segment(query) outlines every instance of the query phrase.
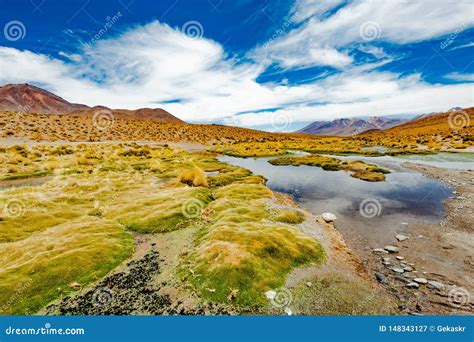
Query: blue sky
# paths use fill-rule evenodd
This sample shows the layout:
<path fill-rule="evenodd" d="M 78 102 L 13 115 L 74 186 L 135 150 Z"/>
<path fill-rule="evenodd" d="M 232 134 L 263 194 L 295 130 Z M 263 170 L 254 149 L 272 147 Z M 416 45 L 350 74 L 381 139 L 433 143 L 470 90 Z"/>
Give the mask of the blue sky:
<path fill-rule="evenodd" d="M 106 1 L 0 0 L 0 24 L 3 32 L 0 36 L 0 83 L 31 83 L 45 88 L 73 102 L 118 108 L 161 107 L 189 122 L 221 123 L 279 131 L 289 131 L 299 128 L 312 121 L 354 116 L 383 116 L 412 115 L 445 110 L 457 106 L 465 107 L 474 105 L 474 2 L 470 0 L 450 1 L 425 0 L 375 1 L 318 0 L 281 1 L 175 0 L 146 1 L 134 0 Z"/>

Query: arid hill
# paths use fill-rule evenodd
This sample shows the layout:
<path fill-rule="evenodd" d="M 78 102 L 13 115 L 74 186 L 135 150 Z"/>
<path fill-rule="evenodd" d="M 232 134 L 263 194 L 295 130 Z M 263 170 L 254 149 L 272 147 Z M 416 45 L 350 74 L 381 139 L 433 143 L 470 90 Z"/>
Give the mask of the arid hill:
<path fill-rule="evenodd" d="M 102 106 L 96 106 L 91 108 L 80 110 L 74 111 L 66 115 L 71 116 L 98 116 L 109 117 L 115 119 L 138 120 L 149 120 L 158 122 L 171 123 L 185 123 L 165 110 L 160 108 L 143 108 L 135 110 L 117 109 L 112 109 Z"/>
<path fill-rule="evenodd" d="M 43 89 L 34 86 L 29 84 L 9 84 L 0 87 L 0 111 L 24 112 L 48 114 L 62 114 L 69 113 L 76 110 L 83 110 L 89 107 L 85 105 L 71 103 L 56 95 Z"/>
<path fill-rule="evenodd" d="M 447 112 L 438 114 L 431 115 L 397 126 L 381 131 L 364 132 L 357 136 L 369 140 L 374 144 L 387 145 L 389 146 L 394 143 L 401 144 L 399 143 L 426 145 L 440 149 L 465 145 L 465 143 L 474 141 L 474 107 L 462 109 L 456 108 Z"/>
<path fill-rule="evenodd" d="M 143 108 L 135 110 L 117 109 L 113 109 L 103 106 L 98 106 L 90 107 L 86 105 L 71 103 L 60 97 L 52 93 L 45 90 L 29 84 L 9 84 L 4 86 L 0 87 L 0 111 L 11 112 L 45 114 L 52 114 L 76 116 L 85 116 L 96 117 L 100 120 L 116 119 L 139 120 L 150 120 L 159 122 L 174 123 L 182 123 L 184 122 L 161 108 Z"/>

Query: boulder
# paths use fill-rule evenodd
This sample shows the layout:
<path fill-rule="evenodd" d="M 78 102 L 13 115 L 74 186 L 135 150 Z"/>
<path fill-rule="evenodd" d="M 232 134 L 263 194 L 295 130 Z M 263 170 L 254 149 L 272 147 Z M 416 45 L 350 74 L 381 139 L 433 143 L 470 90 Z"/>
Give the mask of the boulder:
<path fill-rule="evenodd" d="M 405 272 L 404 269 L 395 267 L 390 269 L 392 270 L 392 271 L 396 273 L 403 273 Z"/>
<path fill-rule="evenodd" d="M 419 284 L 415 282 L 411 282 L 407 284 L 406 283 L 406 287 L 413 288 L 418 288 L 419 286 Z"/>
<path fill-rule="evenodd" d="M 331 222 L 335 222 L 337 218 L 334 214 L 330 213 L 324 213 L 322 214 L 322 218 L 325 222 L 329 223 Z"/>

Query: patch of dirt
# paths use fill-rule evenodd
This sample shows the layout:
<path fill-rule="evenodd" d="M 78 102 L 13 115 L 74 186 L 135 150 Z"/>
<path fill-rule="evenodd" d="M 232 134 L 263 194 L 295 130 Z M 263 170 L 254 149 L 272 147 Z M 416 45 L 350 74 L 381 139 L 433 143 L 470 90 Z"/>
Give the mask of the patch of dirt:
<path fill-rule="evenodd" d="M 65 297 L 46 308 L 45 314 L 74 315 L 233 315 L 239 313 L 239 309 L 226 305 L 204 301 L 191 289 L 185 288 L 185 284 L 180 283 L 176 278 L 175 269 L 179 261 L 180 252 L 191 240 L 195 229 L 189 228 L 182 230 L 163 234 L 149 235 L 137 234 L 135 237 L 137 248 L 131 260 L 93 286 L 83 290 L 72 296 Z"/>
<path fill-rule="evenodd" d="M 452 314 L 474 314 L 474 305 L 473 301 L 474 291 L 474 259 L 473 255 L 474 247 L 474 205 L 472 200 L 474 195 L 474 170 L 463 170 L 445 169 L 429 166 L 410 163 L 405 163 L 404 166 L 445 182 L 454 189 L 454 196 L 445 202 L 446 210 L 446 218 L 439 223 L 419 223 L 406 228 L 409 238 L 403 241 L 398 241 L 394 238 L 393 244 L 401 249 L 397 254 L 374 255 L 369 261 L 369 267 L 387 278 L 386 287 L 398 297 L 401 302 L 400 309 L 407 313 L 447 315 Z M 429 281 L 435 281 L 443 285 L 437 288 L 429 284 L 420 284 L 414 288 L 406 287 L 416 278 L 423 278 Z M 405 264 L 414 270 L 398 274 L 390 269 L 394 267 L 399 268 Z M 383 258 L 391 258 L 386 261 L 387 265 L 383 265 Z M 403 259 L 399 261 L 396 256 Z"/>

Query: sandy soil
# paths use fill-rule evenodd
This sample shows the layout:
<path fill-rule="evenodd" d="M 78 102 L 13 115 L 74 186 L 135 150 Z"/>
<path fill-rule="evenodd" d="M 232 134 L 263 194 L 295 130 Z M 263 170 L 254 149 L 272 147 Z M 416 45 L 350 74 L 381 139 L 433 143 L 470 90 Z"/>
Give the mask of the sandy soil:
<path fill-rule="evenodd" d="M 400 309 L 406 313 L 417 314 L 474 314 L 474 304 L 472 298 L 474 294 L 474 218 L 473 211 L 474 205 L 472 199 L 474 195 L 474 170 L 461 170 L 445 169 L 405 162 L 404 166 L 417 171 L 446 183 L 455 190 L 453 198 L 445 201 L 446 211 L 446 218 L 437 224 L 420 223 L 406 228 L 406 234 L 409 238 L 400 242 L 394 237 L 393 245 L 400 248 L 399 253 L 379 254 L 373 254 L 369 261 L 369 267 L 375 272 L 381 283 L 401 301 Z M 407 285 L 413 283 L 415 278 L 422 278 L 435 283 L 422 284 L 424 279 L 417 285 Z M 393 271 L 394 267 L 399 268 L 408 267 L 414 269 L 400 274 Z"/>

